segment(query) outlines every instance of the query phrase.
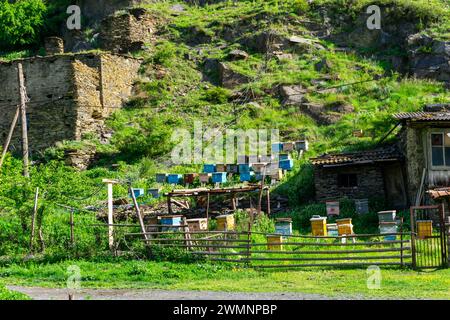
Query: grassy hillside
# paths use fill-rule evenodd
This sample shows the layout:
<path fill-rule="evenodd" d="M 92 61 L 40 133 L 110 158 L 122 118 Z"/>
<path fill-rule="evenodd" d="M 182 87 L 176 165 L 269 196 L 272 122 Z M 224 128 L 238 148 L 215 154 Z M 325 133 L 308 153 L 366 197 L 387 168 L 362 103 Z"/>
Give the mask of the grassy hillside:
<path fill-rule="evenodd" d="M 132 182 L 134 187 L 151 187 L 155 185 L 154 174 L 160 171 L 183 173 L 200 170 L 199 166 L 174 166 L 170 165 L 171 135 L 174 127 L 192 129 L 194 121 L 201 120 L 205 127 L 226 129 L 277 128 L 285 140 L 307 138 L 312 146 L 303 159 L 296 161 L 295 171 L 288 175 L 276 191 L 290 198 L 294 211 L 297 227 L 306 227 L 310 215 L 324 211 L 323 205 L 310 204 L 313 200 L 312 173 L 308 158 L 325 152 L 362 149 L 375 146 L 394 124 L 390 116 L 394 112 L 419 110 L 426 103 L 450 102 L 450 96 L 442 83 L 406 78 L 394 72 L 384 63 L 352 52 L 342 51 L 335 43 L 318 39 L 309 29 L 310 24 L 317 20 L 320 6 L 353 17 L 366 5 L 369 1 L 351 1 L 353 5 L 345 6 L 349 1 L 327 0 L 318 1 L 311 7 L 301 0 L 284 2 L 268 1 L 239 1 L 234 5 L 226 2 L 204 7 L 185 6 L 185 11 L 174 13 L 171 9 L 172 1 L 145 5 L 166 23 L 160 26 L 157 43 L 148 44 L 148 50 L 132 54 L 144 59 L 136 94 L 127 107 L 114 114 L 106 124 L 115 132 L 110 142 L 102 145 L 96 136 L 86 136 L 82 142 L 66 142 L 61 146 L 49 149 L 32 169 L 30 180 L 21 178 L 21 159 L 10 156 L 0 174 L 0 255 L 20 253 L 24 254 L 28 249 L 30 213 L 33 205 L 33 194 L 36 187 L 41 188 L 41 208 L 37 222 L 43 224 L 47 250 L 59 255 L 89 255 L 106 247 L 106 243 L 99 244 L 93 234 L 82 234 L 75 250 L 66 247 L 68 214 L 58 204 L 82 208 L 88 205 L 99 205 L 107 198 L 102 178 L 115 178 Z M 375 3 L 397 5 L 399 15 L 419 18 L 423 32 L 431 32 L 443 38 L 448 37 L 448 8 L 445 1 L 401 1 L 380 1 Z M 344 115 L 336 122 L 326 125 L 317 122 L 297 106 L 283 106 L 278 87 L 285 85 L 301 85 L 305 90 L 305 99 L 310 103 L 323 106 L 324 113 L 334 116 L 333 106 L 350 105 L 355 111 Z M 253 36 L 268 30 L 282 37 L 299 36 L 310 39 L 316 45 L 306 50 L 287 50 L 293 57 L 285 59 L 262 53 L 248 45 Z M 62 160 L 62 150 L 67 147 L 81 147 L 88 144 L 96 146 L 101 156 L 95 167 L 84 172 L 78 172 L 65 166 Z M 208 72 L 207 63 L 215 59 L 227 63 L 232 70 L 248 77 L 251 81 L 231 89 L 224 89 L 217 85 L 218 73 Z M 235 61 L 229 60 L 229 53 L 234 49 L 244 49 L 249 55 L 248 59 Z M 95 221 L 95 215 L 78 212 L 76 218 L 79 223 Z M 127 196 L 126 185 L 115 187 L 115 197 Z M 364 131 L 364 138 L 356 138 L 351 134 L 356 128 Z M 317 69 L 314 64 L 326 60 L 327 68 Z M 8 53 L 9 59 L 19 53 Z"/>

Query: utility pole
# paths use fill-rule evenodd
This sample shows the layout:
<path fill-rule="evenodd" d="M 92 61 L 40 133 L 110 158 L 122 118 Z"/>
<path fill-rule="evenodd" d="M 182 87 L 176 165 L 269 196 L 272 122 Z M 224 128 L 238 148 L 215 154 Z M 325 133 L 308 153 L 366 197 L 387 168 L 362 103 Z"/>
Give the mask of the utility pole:
<path fill-rule="evenodd" d="M 26 95 L 26 91 L 24 77 L 22 64 L 18 62 L 18 80 L 19 84 L 20 102 L 21 117 L 22 137 L 23 164 L 23 176 L 29 178 L 29 169 L 28 148 L 28 136 L 27 127 L 26 104 L 27 100 Z"/>

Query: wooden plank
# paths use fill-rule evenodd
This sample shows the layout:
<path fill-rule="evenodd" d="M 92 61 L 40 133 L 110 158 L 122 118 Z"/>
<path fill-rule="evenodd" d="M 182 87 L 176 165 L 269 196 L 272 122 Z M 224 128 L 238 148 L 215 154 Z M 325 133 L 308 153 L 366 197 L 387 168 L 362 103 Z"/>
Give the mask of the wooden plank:
<path fill-rule="evenodd" d="M 20 106 L 18 106 L 12 122 L 10 128 L 9 132 L 2 151 L 2 155 L 0 161 L 0 170 L 2 166 L 8 150 L 14 131 L 15 127 L 16 127 L 21 109 Z"/>
<path fill-rule="evenodd" d="M 401 241 L 397 240 L 395 241 L 373 242 L 367 242 L 345 243 L 331 243 L 309 242 L 275 242 L 270 244 L 275 245 L 282 245 L 303 246 L 344 246 L 342 247 L 349 246 L 364 246 L 379 245 L 383 245 L 398 244 L 403 242 Z M 265 243 L 255 243 L 257 244 L 252 244 L 252 246 L 266 246 L 269 244 Z M 407 243 L 410 241 L 404 240 L 403 243 Z"/>
<path fill-rule="evenodd" d="M 363 256 L 341 257 L 322 257 L 300 258 L 288 258 L 284 257 L 280 258 L 264 258 L 252 257 L 247 259 L 254 261 L 327 261 L 350 260 L 385 260 L 396 259 L 400 260 L 401 256 L 399 255 L 393 255 L 391 256 Z M 411 258 L 411 255 L 406 256 L 405 254 L 404 258 Z"/>
<path fill-rule="evenodd" d="M 248 243 L 251 241 L 245 240 L 223 239 L 199 239 L 193 238 L 190 240 L 198 242 L 224 242 L 243 243 Z M 185 238 L 179 238 L 175 239 L 171 238 L 153 238 L 151 239 L 145 239 L 148 241 L 158 242 L 159 241 L 165 241 L 169 242 L 178 241 L 185 241 Z"/>
<path fill-rule="evenodd" d="M 35 229 L 35 222 L 37 213 L 38 203 L 39 191 L 39 187 L 36 188 L 36 189 L 34 201 L 34 206 L 32 216 L 31 226 L 30 243 L 30 252 L 32 255 L 33 251 L 33 245 Z"/>
<path fill-rule="evenodd" d="M 204 244 L 206 245 L 193 244 L 188 246 L 184 244 L 176 244 L 170 243 L 172 244 L 167 244 L 157 243 L 159 244 L 155 244 L 155 246 L 170 247 L 176 247 L 187 248 L 185 247 L 210 248 L 229 249 L 245 249 L 248 247 L 245 245 L 212 245 Z"/>
<path fill-rule="evenodd" d="M 316 264 L 296 264 L 274 265 L 253 265 L 252 267 L 257 269 L 262 268 L 278 268 L 285 269 L 289 268 L 308 267 L 356 267 L 361 266 L 359 267 L 375 265 L 380 266 L 382 265 L 401 266 L 400 262 L 396 263 L 397 262 L 362 262 L 360 263 L 338 263 Z"/>
<path fill-rule="evenodd" d="M 268 250 L 252 251 L 252 254 L 288 254 L 286 255 L 295 254 L 299 255 L 302 254 L 318 254 L 316 255 L 325 254 L 341 254 L 364 253 L 370 253 L 393 252 L 398 252 L 402 250 L 401 248 L 382 248 L 378 249 L 374 249 L 354 250 L 344 250 L 322 251 L 318 250 L 312 251 L 276 251 Z M 412 249 L 409 247 L 403 247 L 404 251 Z"/>
<path fill-rule="evenodd" d="M 20 97 L 21 122 L 22 134 L 22 144 L 23 166 L 23 174 L 25 177 L 29 177 L 29 164 L 28 137 L 27 119 L 26 110 L 26 91 L 24 77 L 22 64 L 19 61 L 18 66 L 18 77 Z"/>

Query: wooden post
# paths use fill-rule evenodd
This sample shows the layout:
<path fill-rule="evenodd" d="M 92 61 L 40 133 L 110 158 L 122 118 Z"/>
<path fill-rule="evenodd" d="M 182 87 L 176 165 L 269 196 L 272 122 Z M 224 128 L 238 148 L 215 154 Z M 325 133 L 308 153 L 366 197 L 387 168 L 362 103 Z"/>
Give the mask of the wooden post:
<path fill-rule="evenodd" d="M 209 228 L 209 216 L 210 200 L 210 193 L 208 193 L 207 196 L 207 206 L 206 211 L 207 225 Z"/>
<path fill-rule="evenodd" d="M 36 189 L 34 203 L 34 208 L 32 216 L 31 226 L 30 245 L 30 254 L 34 253 L 33 252 L 33 245 L 35 229 L 35 221 L 37 213 L 38 201 L 39 192 L 39 188 L 37 187 Z"/>
<path fill-rule="evenodd" d="M 72 208 L 70 211 L 70 243 L 73 248 L 74 245 L 74 211 Z"/>
<path fill-rule="evenodd" d="M 267 215 L 270 216 L 271 212 L 270 196 L 270 189 L 268 188 L 266 192 L 267 200 Z"/>
<path fill-rule="evenodd" d="M 412 268 L 415 269 L 416 269 L 417 264 L 416 263 L 416 248 L 415 243 L 416 245 L 415 226 L 415 215 L 413 207 L 411 207 L 410 210 L 410 218 L 411 238 L 411 242 L 412 262 Z"/>
<path fill-rule="evenodd" d="M 232 195 L 232 210 L 235 211 L 237 210 L 236 199 L 236 195 L 234 192 Z"/>
<path fill-rule="evenodd" d="M 11 141 L 14 130 L 17 124 L 20 112 L 20 106 L 18 106 L 12 122 L 10 128 L 9 132 L 2 151 L 2 155 L 0 161 L 0 169 L 2 166 L 7 152 L 9 148 L 9 145 Z"/>
<path fill-rule="evenodd" d="M 108 192 L 108 235 L 109 247 L 111 251 L 114 251 L 114 228 L 113 223 L 114 225 L 113 216 L 113 185 L 118 183 L 117 181 L 113 180 L 104 179 L 103 182 L 107 184 Z"/>
<path fill-rule="evenodd" d="M 171 215 L 172 215 L 172 214 L 173 210 L 172 212 L 171 201 L 171 197 L 172 196 L 168 195 L 167 200 L 168 210 L 168 214 Z"/>
<path fill-rule="evenodd" d="M 29 172 L 28 168 L 29 164 L 28 153 L 28 136 L 27 127 L 26 104 L 26 91 L 23 71 L 22 64 L 18 62 L 18 79 L 19 83 L 20 101 L 21 118 L 22 136 L 22 142 L 23 164 L 23 174 L 25 177 L 29 177 Z"/>

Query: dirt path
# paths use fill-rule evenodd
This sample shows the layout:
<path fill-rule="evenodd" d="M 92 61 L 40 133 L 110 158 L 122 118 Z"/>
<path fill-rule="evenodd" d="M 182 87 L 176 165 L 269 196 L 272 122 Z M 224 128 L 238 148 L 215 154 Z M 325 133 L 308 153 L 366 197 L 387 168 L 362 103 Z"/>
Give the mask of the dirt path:
<path fill-rule="evenodd" d="M 129 289 L 82 289 L 74 295 L 74 300 L 168 300 L 328 300 L 331 298 L 316 294 L 290 293 L 243 293 L 225 292 L 203 291 L 181 291 L 159 290 Z M 7 286 L 11 290 L 21 292 L 36 300 L 68 300 L 68 293 L 67 289 L 44 288 L 35 287 Z"/>

